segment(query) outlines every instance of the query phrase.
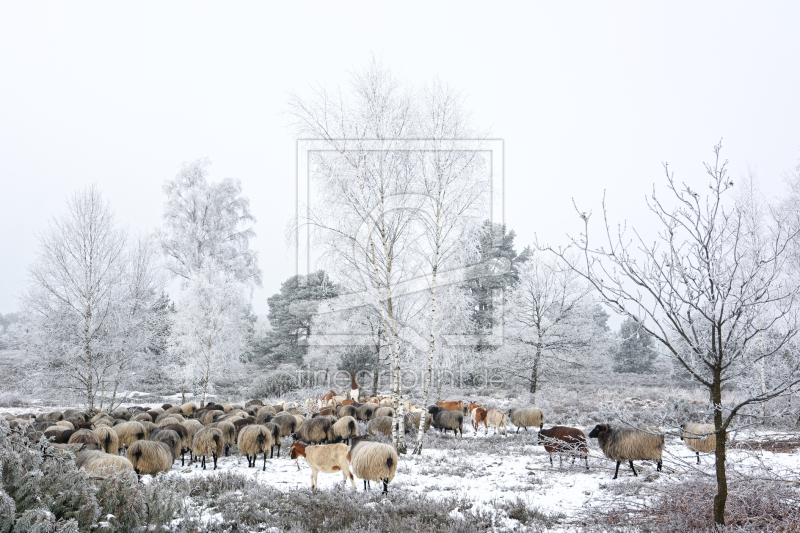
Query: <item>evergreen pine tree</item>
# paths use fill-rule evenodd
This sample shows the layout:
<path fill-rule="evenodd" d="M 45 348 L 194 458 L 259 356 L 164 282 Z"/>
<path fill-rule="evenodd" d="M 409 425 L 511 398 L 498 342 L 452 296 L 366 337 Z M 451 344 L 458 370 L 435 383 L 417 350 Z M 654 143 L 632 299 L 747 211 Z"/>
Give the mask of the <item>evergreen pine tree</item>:
<path fill-rule="evenodd" d="M 646 373 L 652 371 L 652 364 L 658 354 L 653 347 L 653 339 L 641 326 L 629 317 L 621 324 L 620 331 L 621 342 L 614 355 L 615 364 L 613 369 L 618 372 Z"/>

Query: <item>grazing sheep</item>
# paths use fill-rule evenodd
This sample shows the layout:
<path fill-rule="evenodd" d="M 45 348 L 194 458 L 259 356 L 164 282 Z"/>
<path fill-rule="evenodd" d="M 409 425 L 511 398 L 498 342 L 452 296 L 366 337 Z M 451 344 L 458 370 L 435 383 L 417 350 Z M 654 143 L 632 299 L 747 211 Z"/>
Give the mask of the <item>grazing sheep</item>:
<path fill-rule="evenodd" d="M 508 412 L 508 417 L 512 424 L 517 427 L 516 433 L 519 433 L 519 429 L 523 428 L 527 431 L 529 427 L 534 427 L 538 426 L 540 430 L 543 428 L 543 412 L 540 408 L 533 407 L 517 409 L 510 409 Z"/>
<path fill-rule="evenodd" d="M 53 440 L 53 443 L 62 444 L 67 444 L 72 435 L 77 431 L 75 430 L 67 430 L 57 434 Z"/>
<path fill-rule="evenodd" d="M 409 429 L 414 428 L 412 429 L 418 430 L 422 411 L 417 411 L 413 412 L 409 412 L 404 414 L 405 422 L 405 427 Z M 423 431 L 426 431 L 430 429 L 432 421 L 432 414 L 425 412 L 425 421 Z"/>
<path fill-rule="evenodd" d="M 385 416 L 393 417 L 395 412 L 392 407 L 379 407 L 374 411 L 373 418 Z"/>
<path fill-rule="evenodd" d="M 364 487 L 366 491 L 370 481 L 383 482 L 383 493 L 388 493 L 388 484 L 394 479 L 398 463 L 398 455 L 392 446 L 380 443 L 361 440 L 351 446 L 349 456 L 354 475 L 364 481 Z"/>
<path fill-rule="evenodd" d="M 134 471 L 133 464 L 127 458 L 112 454 L 106 453 L 95 443 L 84 443 L 76 456 L 75 463 L 78 468 L 82 468 L 91 474 L 98 475 L 110 469 L 117 472 L 128 471 Z"/>
<path fill-rule="evenodd" d="M 432 416 L 432 426 L 437 429 L 443 430 L 446 435 L 448 430 L 452 430 L 455 436 L 457 432 L 463 437 L 463 414 L 459 411 L 447 411 L 441 406 L 429 406 L 429 412 Z"/>
<path fill-rule="evenodd" d="M 173 406 L 165 410 L 165 414 L 178 414 L 182 413 L 181 408 L 180 406 Z"/>
<path fill-rule="evenodd" d="M 715 452 L 716 448 L 716 430 L 714 424 L 700 424 L 688 422 L 681 424 L 681 434 L 680 438 L 684 441 L 688 448 L 696 453 L 697 459 L 697 464 L 700 464 L 700 453 L 708 453 Z M 726 433 L 726 441 L 730 438 Z"/>
<path fill-rule="evenodd" d="M 139 440 L 144 440 L 146 437 L 146 432 L 144 427 L 140 422 L 134 421 L 129 421 L 115 427 L 114 430 L 118 436 L 119 446 L 123 446 L 123 449 L 130 447 L 135 442 Z"/>
<path fill-rule="evenodd" d="M 353 417 L 347 416 L 336 421 L 332 427 L 333 429 L 334 441 L 339 442 L 346 440 L 350 444 L 352 439 L 357 435 L 357 422 Z"/>
<path fill-rule="evenodd" d="M 138 440 L 129 447 L 127 453 L 128 458 L 132 464 L 134 471 L 139 475 L 150 475 L 154 477 L 160 472 L 167 472 L 171 470 L 173 462 L 173 451 L 167 443 L 142 440 Z"/>
<path fill-rule="evenodd" d="M 92 430 L 86 429 L 81 429 L 72 434 L 69 439 L 67 443 L 70 444 L 92 442 L 94 442 L 100 445 L 100 441 L 97 436 Z"/>
<path fill-rule="evenodd" d="M 172 404 L 166 403 L 161 406 L 161 410 L 164 411 L 165 411 L 170 408 L 173 407 Z"/>
<path fill-rule="evenodd" d="M 232 422 L 221 421 L 210 424 L 208 427 L 217 428 L 222 432 L 223 436 L 224 455 L 229 457 L 230 447 L 235 443 L 236 435 L 236 429 Z"/>
<path fill-rule="evenodd" d="M 391 436 L 393 432 L 393 418 L 388 416 L 384 416 L 380 417 L 377 417 L 370 420 L 367 426 L 367 433 L 372 436 L 376 433 L 381 433 L 388 436 Z M 413 427 L 404 423 L 404 432 L 409 433 Z"/>
<path fill-rule="evenodd" d="M 633 464 L 633 460 L 650 460 L 656 462 L 658 471 L 662 470 L 662 453 L 666 442 L 663 434 L 654 435 L 648 432 L 655 430 L 659 432 L 658 428 L 648 428 L 644 431 L 640 429 L 630 428 L 614 428 L 608 424 L 599 424 L 589 434 L 589 438 L 597 438 L 600 446 L 606 456 L 617 462 L 614 479 L 617 478 L 619 467 L 622 461 L 628 461 L 635 476 L 638 476 Z"/>
<path fill-rule="evenodd" d="M 260 425 L 249 425 L 242 428 L 238 436 L 237 442 L 237 446 L 240 452 L 246 456 L 248 460 L 248 467 L 255 467 L 258 453 L 263 453 L 264 461 L 262 471 L 265 471 L 267 453 L 267 449 L 271 453 L 274 442 L 272 435 L 268 429 Z"/>
<path fill-rule="evenodd" d="M 190 450 L 189 440 L 189 436 L 188 429 L 184 426 L 180 424 L 177 424 L 163 427 L 164 430 L 169 430 L 173 431 L 179 435 L 180 439 L 180 452 L 182 464 L 180 465 L 185 466 L 185 460 L 184 456 L 186 452 Z"/>
<path fill-rule="evenodd" d="M 183 420 L 173 416 L 169 415 L 155 422 L 157 428 L 162 428 L 168 425 L 180 424 Z"/>
<path fill-rule="evenodd" d="M 119 451 L 119 440 L 118 435 L 114 429 L 105 427 L 100 427 L 93 430 L 93 431 L 97 437 L 102 448 L 107 453 L 117 455 Z"/>
<path fill-rule="evenodd" d="M 193 416 L 196 411 L 197 411 L 198 407 L 194 402 L 187 402 L 180 406 L 181 414 L 187 418 Z"/>
<path fill-rule="evenodd" d="M 154 431 L 159 428 L 154 423 L 143 421 L 138 422 L 141 424 L 144 429 L 145 433 L 145 439 L 149 438 L 149 435 Z"/>
<path fill-rule="evenodd" d="M 223 453 L 224 439 L 223 432 L 215 428 L 206 427 L 197 432 L 194 436 L 192 446 L 192 451 L 195 456 L 202 458 L 201 464 L 205 471 L 206 456 L 212 456 L 214 463 L 214 469 L 217 469 L 217 458 Z"/>
<path fill-rule="evenodd" d="M 248 400 L 245 404 L 245 408 L 247 408 L 253 406 L 262 406 L 264 405 L 262 401 L 257 399 L 250 399 L 252 400 Z"/>
<path fill-rule="evenodd" d="M 153 420 L 149 413 L 145 412 L 140 412 L 133 416 L 131 420 L 134 421 L 142 421 L 153 422 Z"/>
<path fill-rule="evenodd" d="M 270 422 L 276 424 L 281 430 L 281 437 L 289 436 L 294 433 L 298 426 L 297 419 L 292 415 L 284 414 L 280 414 L 272 419 Z"/>
<path fill-rule="evenodd" d="M 273 410 L 275 410 L 276 414 L 279 413 L 283 412 L 285 409 L 285 402 L 281 402 L 283 403 L 276 404 L 272 406 Z"/>
<path fill-rule="evenodd" d="M 44 437 L 50 439 L 55 439 L 62 433 L 66 431 L 71 431 L 67 428 L 62 426 L 55 425 L 48 428 L 43 434 Z"/>
<path fill-rule="evenodd" d="M 37 421 L 41 420 L 42 421 L 53 421 L 54 423 L 60 421 L 64 419 L 63 413 L 59 411 L 55 411 L 51 412 L 45 413 L 37 417 Z"/>
<path fill-rule="evenodd" d="M 207 426 L 214 422 L 220 417 L 224 415 L 224 412 L 221 410 L 211 410 L 203 412 L 202 416 L 199 420 L 206 426 Z"/>
<path fill-rule="evenodd" d="M 345 485 L 348 481 L 355 487 L 353 475 L 350 471 L 349 451 L 350 449 L 346 444 L 333 444 L 313 446 L 308 446 L 301 442 L 295 442 L 290 449 L 290 458 L 295 460 L 300 457 L 304 457 L 311 470 L 311 478 L 312 490 L 317 490 L 317 477 L 320 472 L 325 473 L 333 473 L 341 471 L 344 477 Z"/>
<path fill-rule="evenodd" d="M 229 413 L 233 408 L 232 404 L 226 403 L 222 403 L 224 404 L 220 404 L 224 413 Z"/>
<path fill-rule="evenodd" d="M 158 410 L 152 409 L 146 412 L 151 418 L 152 421 L 155 421 L 162 413 L 163 415 L 163 410 Z"/>
<path fill-rule="evenodd" d="M 540 429 L 537 438 L 537 443 L 544 445 L 545 449 L 550 455 L 550 463 L 553 464 L 552 457 L 552 453 L 559 453 L 560 464 L 562 460 L 562 453 L 573 456 L 573 465 L 574 463 L 576 454 L 585 459 L 587 471 L 589 469 L 588 464 L 588 453 L 587 439 L 585 434 L 581 429 L 560 426 L 556 426 L 547 430 Z"/>
<path fill-rule="evenodd" d="M 489 426 L 494 427 L 496 431 L 496 434 L 499 434 L 501 427 L 504 431 L 504 433 L 507 437 L 507 421 L 508 415 L 504 411 L 497 409 L 489 409 L 486 416 L 486 420 Z M 488 427 L 487 429 L 487 435 L 488 433 Z"/>
<path fill-rule="evenodd" d="M 324 417 L 318 417 L 316 418 L 311 418 L 302 422 L 299 426 L 296 431 L 291 434 L 292 438 L 296 441 L 301 441 L 305 443 L 311 443 L 316 444 L 332 442 L 334 438 L 331 419 Z"/>
<path fill-rule="evenodd" d="M 271 459 L 273 456 L 274 448 L 277 447 L 277 457 L 280 458 L 280 451 L 282 444 L 282 431 L 280 427 L 276 424 L 271 422 L 263 424 L 263 425 L 271 434 L 273 438 L 273 447 L 271 448 L 270 457 Z"/>
<path fill-rule="evenodd" d="M 374 416 L 375 410 L 375 404 L 362 404 L 356 408 L 356 414 L 355 418 L 358 420 L 367 421 L 371 420 Z"/>
<path fill-rule="evenodd" d="M 198 420 L 188 420 L 180 424 L 181 425 L 186 428 L 188 434 L 187 443 L 187 447 L 189 451 L 190 455 L 190 462 L 191 464 L 194 460 L 192 449 L 193 438 L 196 433 L 204 427 Z"/>
<path fill-rule="evenodd" d="M 336 410 L 336 417 L 341 418 L 348 416 L 352 417 L 358 420 L 357 412 L 356 408 L 352 405 L 341 405 Z"/>
<path fill-rule="evenodd" d="M 63 421 L 57 421 L 56 426 L 64 427 L 68 429 L 75 429 L 74 425 L 70 422 L 66 420 L 61 420 Z"/>
<path fill-rule="evenodd" d="M 166 444 L 170 447 L 173 459 L 174 462 L 181 454 L 181 437 L 175 430 L 159 429 L 150 434 L 149 440 L 155 442 L 162 442 Z"/>

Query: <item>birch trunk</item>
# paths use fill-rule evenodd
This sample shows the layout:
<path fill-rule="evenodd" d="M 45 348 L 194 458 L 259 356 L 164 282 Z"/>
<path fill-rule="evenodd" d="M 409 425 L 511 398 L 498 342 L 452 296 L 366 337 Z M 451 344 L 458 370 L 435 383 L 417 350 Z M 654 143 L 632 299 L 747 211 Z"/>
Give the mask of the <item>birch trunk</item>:
<path fill-rule="evenodd" d="M 437 277 L 439 253 L 440 249 L 437 245 L 432 274 L 431 289 L 431 312 L 429 336 L 428 357 L 428 362 L 424 388 L 422 407 L 423 411 L 420 416 L 420 421 L 417 434 L 417 440 L 412 454 L 421 455 L 424 435 L 424 429 L 426 418 L 426 407 L 428 404 L 429 393 L 432 377 L 432 369 L 435 347 L 435 326 Z M 441 389 L 441 374 L 439 377 L 439 392 Z"/>

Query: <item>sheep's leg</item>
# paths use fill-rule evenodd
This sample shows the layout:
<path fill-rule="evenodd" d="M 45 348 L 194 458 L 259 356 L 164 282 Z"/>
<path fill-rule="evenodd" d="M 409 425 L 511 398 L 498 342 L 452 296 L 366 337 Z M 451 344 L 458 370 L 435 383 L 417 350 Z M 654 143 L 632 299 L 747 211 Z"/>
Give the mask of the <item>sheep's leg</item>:
<path fill-rule="evenodd" d="M 364 480 L 364 491 L 365 491 L 369 490 L 367 488 L 367 482 L 368 484 L 367 480 Z"/>
<path fill-rule="evenodd" d="M 519 429 L 520 429 L 518 426 L 516 433 L 517 435 L 519 433 Z M 527 428 L 526 429 L 527 431 Z"/>
<path fill-rule="evenodd" d="M 614 477 L 611 479 L 617 479 L 618 473 L 619 468 L 621 463 L 620 461 L 617 461 L 615 473 Z"/>
<path fill-rule="evenodd" d="M 206 468 L 205 461 L 205 457 L 203 454 L 202 458 L 202 462 L 201 460 L 203 470 L 207 469 Z"/>
<path fill-rule="evenodd" d="M 662 462 L 660 459 L 657 464 L 657 471 L 661 472 L 662 470 Z"/>
<path fill-rule="evenodd" d="M 553 466 L 552 455 L 551 453 L 550 455 L 550 462 L 551 466 Z"/>
<path fill-rule="evenodd" d="M 213 453 L 214 466 L 214 470 L 216 470 L 217 466 L 217 454 L 215 453 Z"/>
<path fill-rule="evenodd" d="M 383 484 L 383 494 L 387 494 L 388 492 L 388 478 L 385 478 L 382 480 Z"/>
<path fill-rule="evenodd" d="M 225 447 L 225 456 L 229 456 L 230 447 L 229 445 Z"/>
<path fill-rule="evenodd" d="M 267 455 L 266 452 L 266 450 L 264 450 L 263 457 L 263 464 L 262 471 L 265 471 Z M 254 458 L 254 467 L 255 465 L 255 456 Z"/>
<path fill-rule="evenodd" d="M 700 461 L 699 452 L 696 452 L 697 460 L 697 464 L 700 464 Z"/>
<path fill-rule="evenodd" d="M 633 472 L 635 477 L 638 477 L 638 473 L 637 473 L 633 464 L 632 460 L 629 460 L 629 463 L 631 468 Z"/>

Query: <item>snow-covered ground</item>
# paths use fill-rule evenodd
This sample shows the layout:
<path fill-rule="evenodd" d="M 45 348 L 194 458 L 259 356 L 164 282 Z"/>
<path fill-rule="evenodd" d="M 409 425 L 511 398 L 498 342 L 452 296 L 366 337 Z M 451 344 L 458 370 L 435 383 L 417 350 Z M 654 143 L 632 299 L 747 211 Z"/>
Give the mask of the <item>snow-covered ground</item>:
<path fill-rule="evenodd" d="M 482 428 L 476 433 L 466 421 L 464 438 L 445 436 L 431 429 L 426 435 L 422 456 L 409 454 L 401 456 L 397 474 L 388 491 L 406 489 L 434 498 L 465 500 L 477 505 L 489 506 L 503 500 L 511 502 L 519 500 L 549 516 L 573 517 L 595 506 L 607 505 L 618 497 L 647 499 L 639 494 L 639 487 L 655 488 L 659 485 L 680 483 L 697 476 L 714 477 L 714 461 L 712 456 L 702 456 L 699 467 L 693 454 L 677 436 L 667 435 L 663 461 L 663 472 L 657 472 L 654 464 L 642 461 L 636 462 L 640 476 L 634 477 L 627 465 L 621 465 L 618 480 L 612 480 L 615 464 L 603 456 L 594 440 L 590 440 L 589 471 L 581 460 L 565 459 L 562 465 L 555 456 L 551 467 L 548 455 L 542 446 L 536 445 L 537 431 L 515 433 L 512 425 L 508 436 L 495 435 L 493 431 L 487 436 Z M 800 434 L 762 431 L 737 432 L 727 452 L 729 474 L 734 477 L 738 472 L 769 478 L 796 479 L 800 468 L 800 450 L 791 446 L 779 447 L 779 451 L 760 450 L 758 442 L 799 441 Z M 217 472 L 236 472 L 283 491 L 310 488 L 310 471 L 303 458 L 296 462 L 287 458 L 292 439 L 285 437 L 280 458 L 266 459 L 266 469 L 262 471 L 263 459 L 259 457 L 256 468 L 248 468 L 246 459 L 233 449 L 230 456 L 219 458 Z M 204 471 L 197 463 L 183 467 L 176 461 L 171 471 L 177 476 L 210 476 L 216 472 L 209 466 Z M 342 490 L 343 476 L 319 474 L 319 487 L 323 490 Z M 37 411 L 29 408 L 5 409 L 17 413 Z M 363 482 L 356 480 L 356 490 L 363 491 Z M 365 434 L 365 426 L 361 422 L 358 433 Z M 373 484 L 371 489 L 377 493 L 381 488 Z M 408 435 L 410 448 L 414 436 Z M 588 434 L 591 428 L 582 428 Z"/>

